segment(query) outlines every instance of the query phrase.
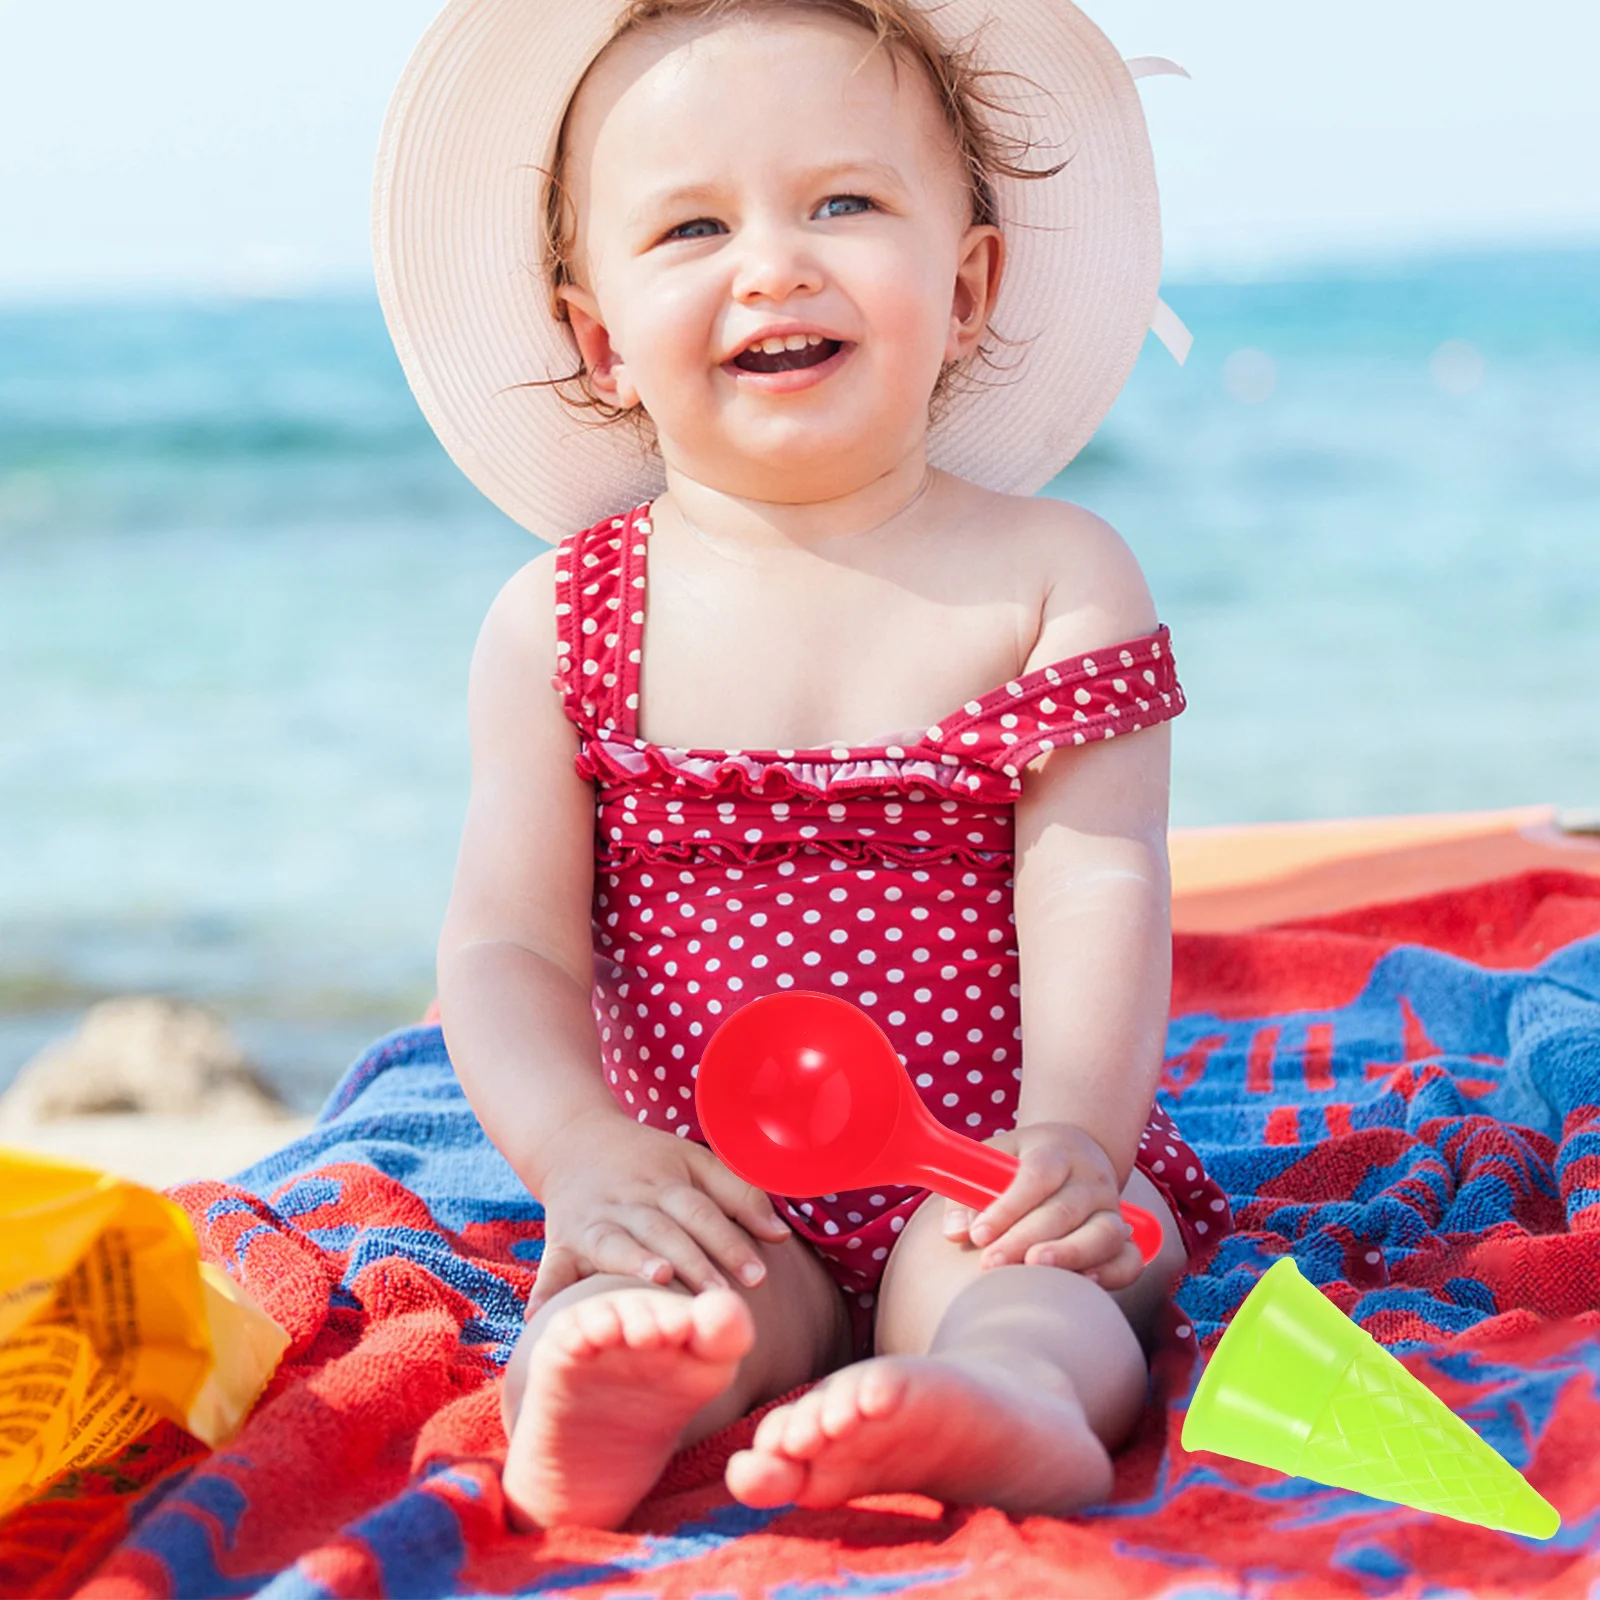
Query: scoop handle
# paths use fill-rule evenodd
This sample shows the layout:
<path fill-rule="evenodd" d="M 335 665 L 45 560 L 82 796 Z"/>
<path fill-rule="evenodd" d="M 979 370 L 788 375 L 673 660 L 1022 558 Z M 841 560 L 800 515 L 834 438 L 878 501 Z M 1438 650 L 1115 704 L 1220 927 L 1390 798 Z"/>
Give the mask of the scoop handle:
<path fill-rule="evenodd" d="M 916 1151 L 894 1181 L 918 1183 L 951 1200 L 981 1211 L 1008 1187 L 1020 1165 L 1017 1156 L 953 1131 L 932 1119 L 918 1131 Z M 1131 1226 L 1133 1241 L 1147 1265 L 1161 1249 L 1162 1231 L 1158 1219 L 1147 1210 L 1124 1202 L 1119 1207 L 1123 1219 Z"/>
<path fill-rule="evenodd" d="M 897 1180 L 927 1187 L 943 1197 L 981 1211 L 1008 1187 L 1020 1165 L 1017 1156 L 948 1129 L 930 1117 L 917 1131 L 915 1152 L 909 1156 L 904 1177 L 897 1174 Z"/>

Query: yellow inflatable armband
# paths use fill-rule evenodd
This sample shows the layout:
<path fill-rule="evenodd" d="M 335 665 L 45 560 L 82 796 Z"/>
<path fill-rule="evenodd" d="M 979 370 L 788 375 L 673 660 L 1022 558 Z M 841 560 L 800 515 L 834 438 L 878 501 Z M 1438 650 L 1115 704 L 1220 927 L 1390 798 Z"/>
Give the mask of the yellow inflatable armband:
<path fill-rule="evenodd" d="M 197 1242 L 184 1211 L 161 1195 L 130 1181 L 41 1155 L 0 1147 L 0 1518 L 64 1474 L 105 1459 L 164 1417 L 215 1448 L 233 1435 L 264 1388 L 288 1343 L 288 1336 L 222 1270 L 200 1261 Z"/>

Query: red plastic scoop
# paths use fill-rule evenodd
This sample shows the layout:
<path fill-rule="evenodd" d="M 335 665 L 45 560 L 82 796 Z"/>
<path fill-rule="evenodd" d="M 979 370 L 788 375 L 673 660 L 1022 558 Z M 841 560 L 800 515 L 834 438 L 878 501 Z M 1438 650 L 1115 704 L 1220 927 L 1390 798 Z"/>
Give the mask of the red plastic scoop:
<path fill-rule="evenodd" d="M 699 1127 L 727 1168 L 764 1190 L 794 1198 L 887 1184 L 920 1185 L 959 1203 L 981 1210 L 1006 1189 L 1020 1164 L 1014 1156 L 943 1127 L 923 1103 L 887 1037 L 864 1011 L 832 995 L 799 991 L 761 997 L 743 1006 L 719 1026 L 706 1045 L 695 1080 Z M 1161 1226 L 1150 1212 L 1124 1203 L 1120 1210 L 1146 1263 L 1154 1258 L 1161 1245 Z"/>

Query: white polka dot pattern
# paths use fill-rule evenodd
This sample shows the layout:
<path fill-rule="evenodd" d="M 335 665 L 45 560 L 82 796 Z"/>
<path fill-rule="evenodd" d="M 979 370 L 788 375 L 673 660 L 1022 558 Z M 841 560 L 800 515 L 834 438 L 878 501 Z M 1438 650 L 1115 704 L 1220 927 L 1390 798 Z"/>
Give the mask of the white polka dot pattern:
<path fill-rule="evenodd" d="M 1183 709 L 1165 631 L 1027 674 L 946 716 L 914 746 L 824 750 L 696 751 L 651 746 L 635 733 L 648 515 L 643 507 L 562 541 L 555 574 L 561 641 L 554 683 L 581 735 L 577 769 L 597 784 L 594 1003 L 605 1071 L 614 1094 L 640 1121 L 698 1140 L 691 1079 L 707 1038 L 735 1008 L 756 996 L 794 987 L 836 994 L 862 1007 L 884 1029 L 937 1117 L 980 1140 L 1014 1125 L 1021 1036 L 1013 893 L 1014 804 L 1026 763 L 1045 750 L 1154 724 Z M 890 1187 L 781 1205 L 793 1227 L 823 1250 L 842 1286 L 860 1296 L 874 1290 L 892 1242 L 925 1191 Z"/>

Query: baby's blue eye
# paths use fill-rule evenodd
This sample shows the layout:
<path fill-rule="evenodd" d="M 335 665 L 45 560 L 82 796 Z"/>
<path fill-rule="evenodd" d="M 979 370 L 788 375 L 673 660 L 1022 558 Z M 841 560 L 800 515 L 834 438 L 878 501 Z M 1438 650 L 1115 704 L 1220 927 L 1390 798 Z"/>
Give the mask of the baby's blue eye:
<path fill-rule="evenodd" d="M 700 238 L 713 236 L 714 231 L 721 229 L 721 224 L 710 218 L 700 218 L 677 226 L 668 232 L 666 238 Z M 711 230 L 709 231 L 689 231 L 691 230 Z"/>
<path fill-rule="evenodd" d="M 823 209 L 831 208 L 837 204 L 842 204 L 857 207 L 864 211 L 873 209 L 874 204 L 868 197 L 857 195 L 839 195 L 831 197 L 823 203 Z M 847 212 L 830 212 L 829 215 L 840 215 L 859 214 L 859 210 Z"/>

